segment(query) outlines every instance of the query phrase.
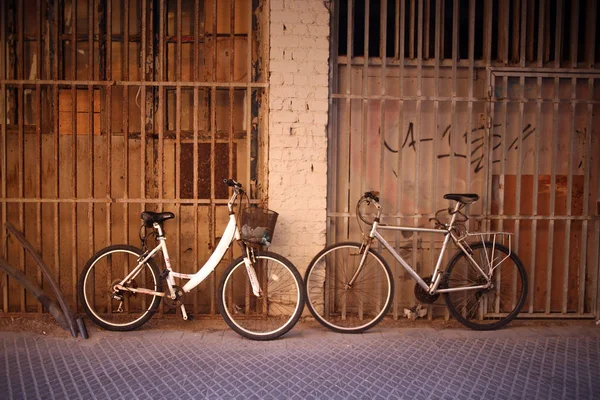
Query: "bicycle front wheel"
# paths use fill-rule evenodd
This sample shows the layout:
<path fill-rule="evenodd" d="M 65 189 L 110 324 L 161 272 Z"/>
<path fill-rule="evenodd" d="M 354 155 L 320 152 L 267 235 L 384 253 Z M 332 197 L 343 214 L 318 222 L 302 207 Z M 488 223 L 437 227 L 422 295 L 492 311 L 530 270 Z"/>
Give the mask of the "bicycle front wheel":
<path fill-rule="evenodd" d="M 366 255 L 364 263 L 354 283 L 350 285 L 350 281 L 356 272 L 364 253 L 360 253 L 361 243 L 341 243 L 327 247 L 315 256 L 308 267 L 305 277 L 308 307 L 313 316 L 323 325 L 337 332 L 348 333 L 358 333 L 366 331 L 380 322 L 388 311 L 393 297 L 394 285 L 391 272 L 385 260 L 377 253 L 370 249 Z"/>
<path fill-rule="evenodd" d="M 140 249 L 126 245 L 114 245 L 103 249 L 98 252 L 88 261 L 81 274 L 78 286 L 79 298 L 86 313 L 94 323 L 108 330 L 119 331 L 126 331 L 136 329 L 149 320 L 156 311 L 161 300 L 160 296 L 135 293 L 124 290 L 114 290 L 114 285 L 118 283 L 124 278 L 138 265 L 138 261 L 143 253 Z M 151 259 L 142 266 L 140 271 L 122 286 L 140 289 L 146 289 L 158 292 L 162 292 L 162 283 L 155 261 Z"/>
<path fill-rule="evenodd" d="M 243 257 L 234 260 L 225 271 L 221 279 L 219 289 L 219 307 L 221 315 L 229 326 L 240 335 L 253 340 L 272 340 L 285 334 L 294 326 L 301 316 L 305 299 L 301 277 L 294 265 L 282 256 L 268 252 L 257 252 L 255 256 L 254 268 L 259 282 L 262 293 L 260 297 L 254 296 Z"/>
<path fill-rule="evenodd" d="M 490 288 L 481 289 L 468 289 L 469 286 L 485 285 L 488 281 L 462 250 L 456 254 L 448 264 L 444 286 L 450 289 L 459 289 L 455 291 L 445 293 L 445 301 L 452 315 L 462 324 L 472 329 L 479 330 L 493 330 L 503 327 L 516 317 L 524 304 L 527 293 L 527 278 L 525 270 L 520 259 L 505 246 L 489 242 L 470 244 L 470 254 L 473 259 L 487 275 L 493 269 Z"/>

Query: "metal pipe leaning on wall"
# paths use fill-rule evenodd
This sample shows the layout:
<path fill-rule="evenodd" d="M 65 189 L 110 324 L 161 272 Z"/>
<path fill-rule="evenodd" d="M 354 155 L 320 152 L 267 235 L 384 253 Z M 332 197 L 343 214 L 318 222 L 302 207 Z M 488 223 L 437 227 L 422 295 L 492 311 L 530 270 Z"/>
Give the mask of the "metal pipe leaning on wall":
<path fill-rule="evenodd" d="M 70 331 L 72 336 L 76 338 L 79 332 L 83 338 L 87 340 L 88 334 L 83 320 L 80 316 L 76 321 L 72 311 L 69 307 L 60 288 L 52 276 L 48 267 L 44 262 L 42 258 L 27 240 L 21 232 L 16 229 L 12 223 L 6 221 L 5 226 L 7 230 L 12 236 L 16 238 L 37 264 L 54 293 L 57 299 L 60 308 L 51 300 L 47 297 L 41 288 L 32 282 L 20 271 L 0 257 L 0 267 L 32 293 L 49 311 L 63 329 Z"/>

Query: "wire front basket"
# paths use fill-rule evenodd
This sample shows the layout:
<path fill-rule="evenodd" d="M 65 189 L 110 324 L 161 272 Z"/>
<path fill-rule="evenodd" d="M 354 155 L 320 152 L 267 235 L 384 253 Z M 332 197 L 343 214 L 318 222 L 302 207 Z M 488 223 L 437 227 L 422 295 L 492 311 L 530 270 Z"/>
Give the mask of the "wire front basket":
<path fill-rule="evenodd" d="M 271 210 L 255 207 L 247 207 L 241 211 L 241 227 L 240 231 L 242 240 L 251 245 L 270 246 L 273 236 L 278 214 L 277 212 Z"/>

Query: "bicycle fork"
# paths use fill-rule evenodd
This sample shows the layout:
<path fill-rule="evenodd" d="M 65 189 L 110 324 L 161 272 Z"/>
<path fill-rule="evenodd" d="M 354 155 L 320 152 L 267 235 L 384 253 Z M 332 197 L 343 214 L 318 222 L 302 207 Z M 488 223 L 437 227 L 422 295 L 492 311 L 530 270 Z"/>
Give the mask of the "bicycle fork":
<path fill-rule="evenodd" d="M 359 263 L 358 267 L 350 280 L 345 285 L 344 290 L 348 290 L 352 288 L 365 263 L 367 255 L 368 255 L 372 241 L 373 241 L 373 237 L 369 236 L 363 240 L 359 253 L 361 255 L 361 259 Z"/>
<path fill-rule="evenodd" d="M 254 251 L 251 247 L 245 246 L 244 245 L 246 254 L 244 258 L 243 258 L 246 269 L 253 293 L 255 296 L 260 298 L 262 295 L 262 293 L 256 272 L 254 266 L 256 262 Z"/>

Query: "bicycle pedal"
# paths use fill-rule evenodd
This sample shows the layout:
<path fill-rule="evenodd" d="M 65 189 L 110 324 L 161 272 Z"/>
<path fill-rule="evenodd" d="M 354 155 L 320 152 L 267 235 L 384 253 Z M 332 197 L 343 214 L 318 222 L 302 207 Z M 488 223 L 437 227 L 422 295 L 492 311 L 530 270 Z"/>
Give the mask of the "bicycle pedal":
<path fill-rule="evenodd" d="M 164 270 L 160 272 L 159 277 L 159 278 L 164 279 L 166 279 L 170 272 L 168 269 L 164 269 Z"/>

